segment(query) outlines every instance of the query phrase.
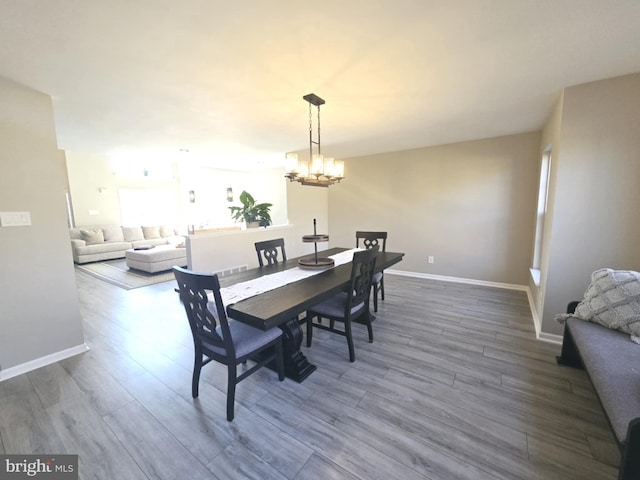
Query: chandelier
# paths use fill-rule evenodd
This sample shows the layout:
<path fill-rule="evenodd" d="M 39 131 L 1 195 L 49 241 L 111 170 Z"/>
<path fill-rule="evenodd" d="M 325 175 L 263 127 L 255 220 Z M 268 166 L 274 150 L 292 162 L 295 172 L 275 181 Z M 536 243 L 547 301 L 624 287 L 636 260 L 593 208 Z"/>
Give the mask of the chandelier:
<path fill-rule="evenodd" d="M 286 176 L 291 182 L 296 181 L 303 185 L 327 187 L 332 184 L 339 183 L 344 177 L 344 162 L 333 160 L 335 158 L 325 157 L 321 154 L 320 131 L 320 106 L 325 104 L 325 100 L 312 93 L 304 96 L 303 99 L 309 103 L 309 157 L 307 161 L 299 160 L 297 153 L 286 153 Z M 313 121 L 312 108 L 314 105 L 317 110 L 317 140 L 313 139 Z M 313 154 L 313 148 L 315 144 L 317 148 L 317 153 Z"/>

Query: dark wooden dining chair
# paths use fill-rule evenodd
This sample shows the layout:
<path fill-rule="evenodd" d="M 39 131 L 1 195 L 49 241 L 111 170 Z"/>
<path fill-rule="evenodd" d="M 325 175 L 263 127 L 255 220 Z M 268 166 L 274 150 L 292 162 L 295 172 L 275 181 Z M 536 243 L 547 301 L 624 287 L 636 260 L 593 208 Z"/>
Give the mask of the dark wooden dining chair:
<path fill-rule="evenodd" d="M 264 266 L 264 259 L 270 265 L 279 261 L 278 256 L 278 249 L 280 249 L 280 253 L 283 262 L 287 260 L 284 244 L 284 239 L 281 238 L 258 242 L 255 243 L 255 247 L 260 267 Z"/>
<path fill-rule="evenodd" d="M 184 306 L 193 337 L 195 354 L 192 382 L 192 396 L 197 399 L 199 392 L 199 378 L 202 367 L 213 360 L 227 366 L 228 373 L 227 396 L 227 420 L 232 421 L 234 417 L 234 406 L 236 385 L 261 367 L 274 361 L 280 381 L 284 380 L 284 372 L 282 338 L 282 330 L 275 328 L 265 331 L 250 326 L 227 318 L 226 312 L 221 298 L 219 281 L 217 274 L 205 274 L 193 272 L 180 267 L 173 267 L 174 275 L 178 284 L 181 302 Z M 256 361 L 255 365 L 238 375 L 237 364 L 244 363 L 249 359 Z M 212 292 L 215 303 L 214 311 L 210 310 L 208 292 Z M 262 353 L 259 359 L 254 358 L 256 354 Z"/>
<path fill-rule="evenodd" d="M 355 353 L 351 326 L 352 322 L 363 324 L 367 326 L 369 342 L 373 342 L 372 318 L 369 308 L 372 280 L 379 248 L 375 246 L 370 249 L 354 253 L 349 286 L 348 290 L 340 293 L 314 306 L 307 310 L 306 321 L 307 347 L 311 347 L 313 327 L 339 334 L 346 337 L 349 351 L 349 362 L 355 362 Z M 330 323 L 328 326 L 320 322 L 322 318 L 330 319 Z M 336 328 L 336 322 L 344 325 L 343 329 Z M 314 322 L 315 317 L 318 321 Z"/>
<path fill-rule="evenodd" d="M 368 249 L 376 246 L 380 246 L 382 252 L 386 252 L 386 248 L 387 232 L 365 231 L 356 231 L 356 247 L 360 248 L 362 243 L 362 248 Z M 381 298 L 384 302 L 385 295 L 384 290 L 384 275 L 382 271 L 375 274 L 373 279 L 374 299 L 374 312 L 377 312 L 378 308 L 378 291 L 381 294 Z"/>

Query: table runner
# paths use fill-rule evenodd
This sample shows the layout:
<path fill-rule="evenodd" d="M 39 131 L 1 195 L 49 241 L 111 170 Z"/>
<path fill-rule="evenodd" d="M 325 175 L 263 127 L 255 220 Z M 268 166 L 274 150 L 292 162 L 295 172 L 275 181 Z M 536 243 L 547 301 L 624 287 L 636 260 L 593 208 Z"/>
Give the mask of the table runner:
<path fill-rule="evenodd" d="M 290 269 L 263 276 L 247 281 L 238 283 L 231 286 L 220 289 L 221 296 L 225 307 L 229 305 L 251 297 L 309 277 L 327 270 L 328 269 L 316 270 L 311 270 L 295 267 Z M 361 248 L 354 248 L 330 256 L 334 261 L 334 267 L 351 262 L 353 259 L 354 252 L 364 250 Z M 216 311 L 213 300 L 213 296 L 209 295 L 210 299 L 214 304 L 212 310 Z"/>

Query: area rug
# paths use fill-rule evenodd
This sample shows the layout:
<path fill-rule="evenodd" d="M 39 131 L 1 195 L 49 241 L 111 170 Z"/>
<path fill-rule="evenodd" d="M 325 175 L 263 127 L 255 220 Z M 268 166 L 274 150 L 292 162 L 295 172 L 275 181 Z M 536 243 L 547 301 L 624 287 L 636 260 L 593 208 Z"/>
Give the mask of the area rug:
<path fill-rule="evenodd" d="M 94 277 L 124 289 L 129 290 L 159 283 L 175 280 L 173 273 L 171 270 L 165 272 L 149 273 L 142 271 L 129 269 L 124 259 L 113 260 L 76 265 L 75 268 Z"/>

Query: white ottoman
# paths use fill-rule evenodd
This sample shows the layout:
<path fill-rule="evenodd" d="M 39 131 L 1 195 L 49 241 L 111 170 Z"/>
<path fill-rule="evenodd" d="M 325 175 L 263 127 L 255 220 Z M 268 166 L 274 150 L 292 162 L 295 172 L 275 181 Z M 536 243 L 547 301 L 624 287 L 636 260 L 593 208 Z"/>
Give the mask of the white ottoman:
<path fill-rule="evenodd" d="M 163 271 L 171 269 L 174 265 L 183 266 L 187 266 L 187 259 L 186 248 L 181 248 L 171 244 L 166 245 L 160 245 L 150 249 L 144 250 L 138 250 L 130 249 L 125 252 L 126 263 L 128 267 L 152 273 Z"/>

